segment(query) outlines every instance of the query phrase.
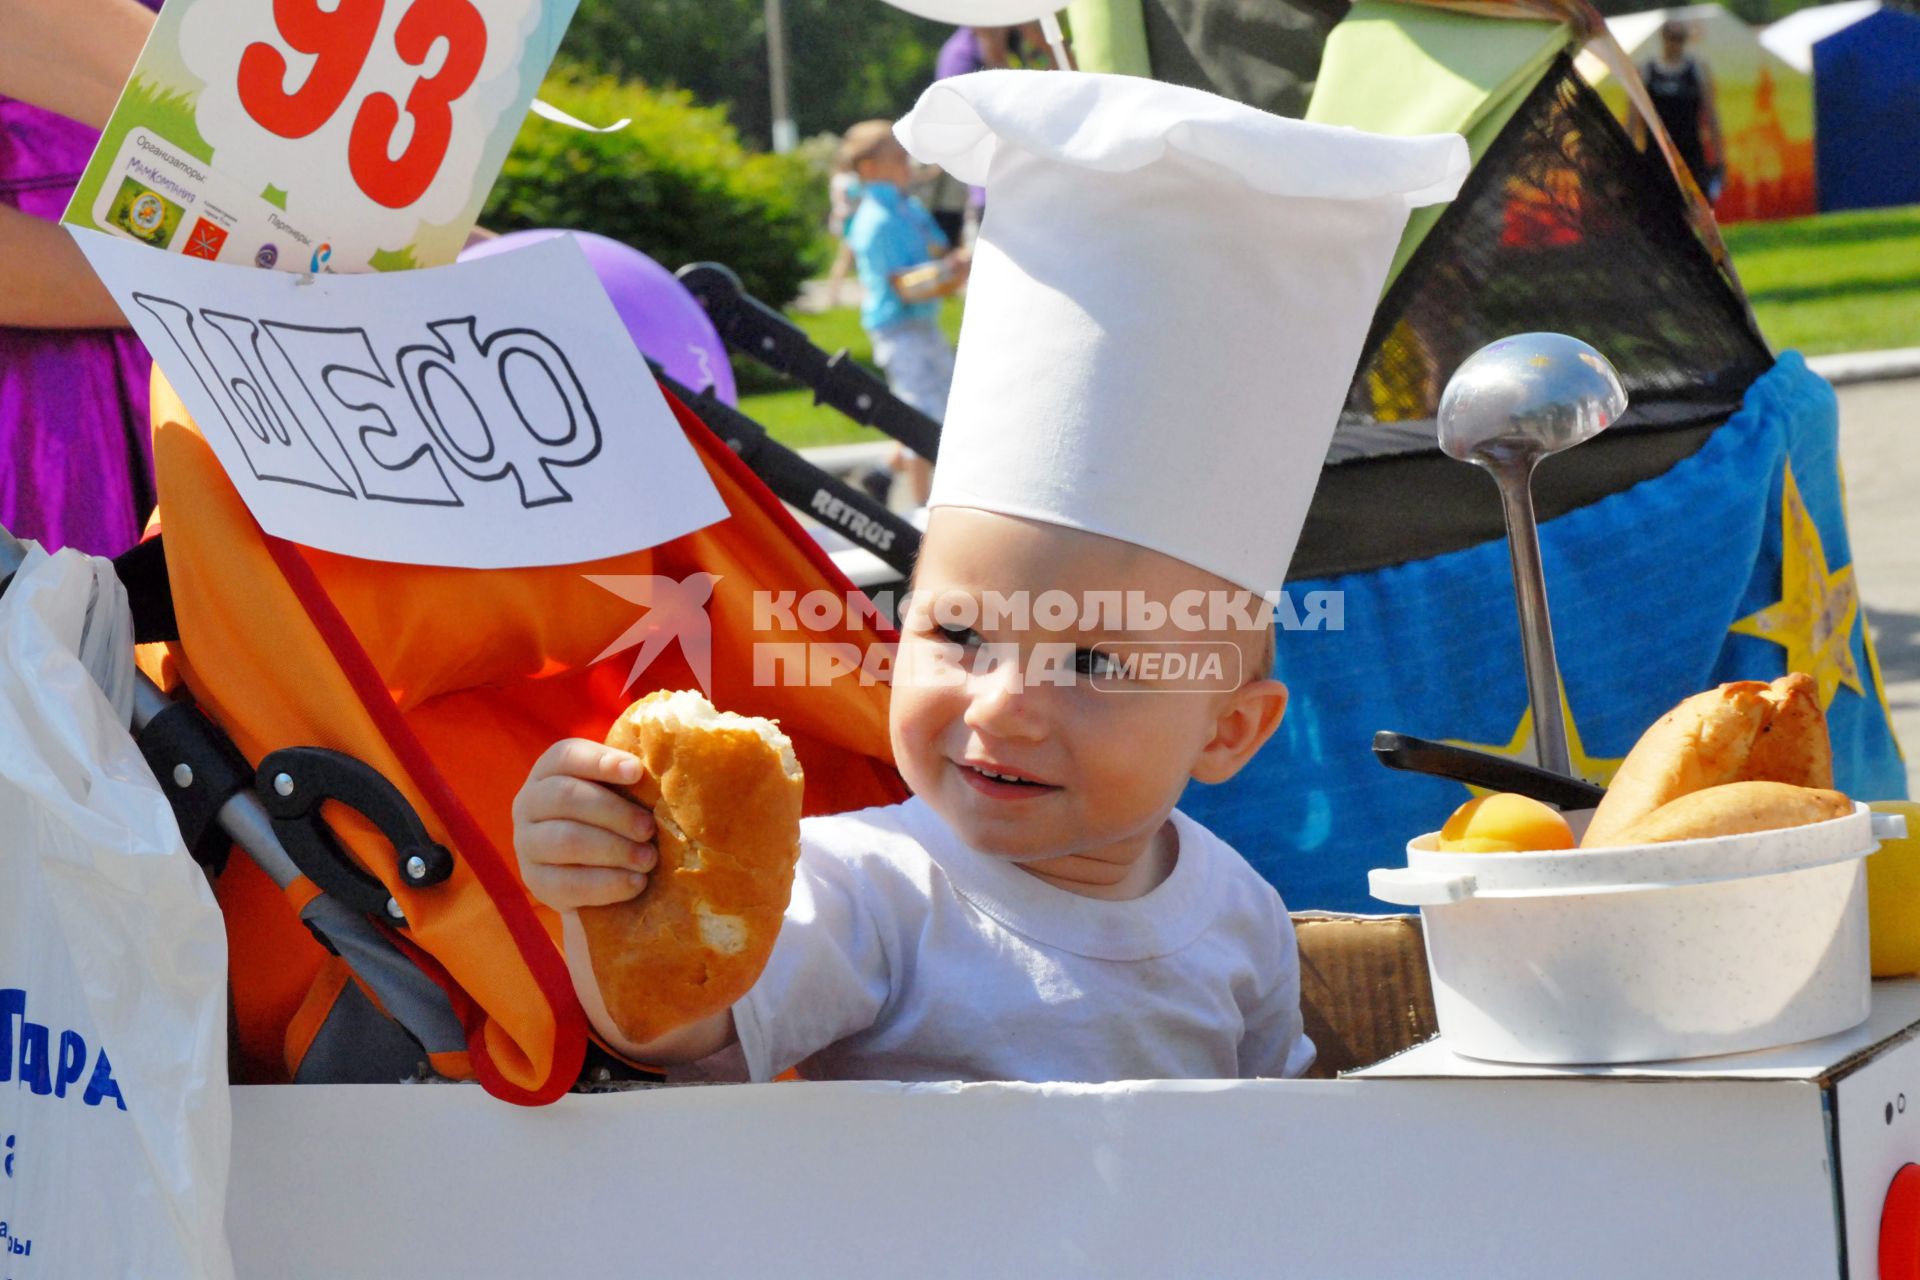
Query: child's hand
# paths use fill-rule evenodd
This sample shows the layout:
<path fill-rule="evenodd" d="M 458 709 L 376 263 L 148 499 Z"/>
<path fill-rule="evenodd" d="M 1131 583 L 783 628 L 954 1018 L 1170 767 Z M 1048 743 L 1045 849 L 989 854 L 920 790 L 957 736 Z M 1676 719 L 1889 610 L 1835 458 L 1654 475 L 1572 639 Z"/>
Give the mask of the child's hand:
<path fill-rule="evenodd" d="M 560 912 L 630 900 L 643 890 L 658 858 L 651 841 L 655 827 L 651 812 L 605 785 L 632 785 L 642 776 L 640 761 L 634 756 L 585 739 L 567 739 L 554 744 L 535 763 L 512 805 L 514 843 L 525 887 L 538 901 Z"/>

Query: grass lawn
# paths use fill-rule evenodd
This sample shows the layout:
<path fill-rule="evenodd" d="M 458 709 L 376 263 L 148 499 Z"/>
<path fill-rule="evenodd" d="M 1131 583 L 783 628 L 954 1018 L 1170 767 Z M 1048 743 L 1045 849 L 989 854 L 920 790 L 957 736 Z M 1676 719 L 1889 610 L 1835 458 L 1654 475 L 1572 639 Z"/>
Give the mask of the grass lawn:
<path fill-rule="evenodd" d="M 1764 333 L 1776 350 L 1796 349 L 1810 355 L 1920 346 L 1920 206 L 1883 210 L 1851 211 L 1788 221 L 1738 224 L 1722 230 Z"/>
<path fill-rule="evenodd" d="M 1796 349 L 1808 355 L 1920 346 L 1920 206 L 1895 209 L 1846 212 L 1788 221 L 1740 224 L 1722 229 L 1765 336 L 1777 350 Z M 813 405 L 809 391 L 782 389 L 772 376 L 747 374 L 743 359 L 743 408 L 786 444 L 799 447 L 882 439 L 879 433 L 853 425 L 836 412 Z M 853 308 L 793 317 L 829 352 L 845 348 L 871 367 L 871 349 Z M 951 338 L 958 335 L 961 301 L 949 298 L 940 320 Z"/>

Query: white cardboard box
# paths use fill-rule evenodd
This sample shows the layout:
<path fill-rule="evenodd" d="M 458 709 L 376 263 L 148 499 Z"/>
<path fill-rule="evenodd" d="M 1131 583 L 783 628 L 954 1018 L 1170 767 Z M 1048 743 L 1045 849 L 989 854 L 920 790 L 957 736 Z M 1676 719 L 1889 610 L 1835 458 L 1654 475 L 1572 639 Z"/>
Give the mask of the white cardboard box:
<path fill-rule="evenodd" d="M 1102 1086 L 811 1084 L 660 1089 L 564 1099 L 551 1108 L 525 1111 L 461 1086 L 237 1087 L 230 1229 L 241 1277 L 541 1277 L 562 1275 L 848 1277 L 1737 1277 L 1741 1280 L 1875 1277 L 1880 1210 L 1894 1173 L 1920 1153 L 1920 982 L 1876 983 L 1874 1016 L 1856 1032 L 1785 1050 L 1689 1063 L 1569 1071 L 1469 1063 L 1429 1044 L 1339 1081 L 1133 1083 Z"/>

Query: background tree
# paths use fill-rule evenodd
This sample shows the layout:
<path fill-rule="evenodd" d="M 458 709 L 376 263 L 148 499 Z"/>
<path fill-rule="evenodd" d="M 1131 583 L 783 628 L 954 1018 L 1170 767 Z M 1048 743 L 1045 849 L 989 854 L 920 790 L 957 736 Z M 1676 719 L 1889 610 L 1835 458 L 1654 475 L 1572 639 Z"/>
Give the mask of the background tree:
<path fill-rule="evenodd" d="M 562 47 L 562 55 L 583 66 L 660 86 L 686 88 L 699 102 L 728 106 L 732 121 L 748 143 L 766 148 L 772 135 L 764 0 L 583 0 Z M 838 131 L 861 119 L 902 115 L 931 80 L 935 53 L 954 28 L 908 15 L 879 0 L 785 0 L 793 113 L 801 136 Z"/>
<path fill-rule="evenodd" d="M 583 133 L 530 116 L 522 126 L 482 215 L 482 224 L 503 232 L 529 228 L 579 229 L 610 236 L 646 253 L 670 269 L 695 261 L 716 259 L 735 269 L 750 293 L 778 306 L 793 298 L 809 273 L 821 267 L 826 209 L 825 176 L 816 159 L 805 151 L 784 157 L 744 149 L 723 107 L 696 105 L 684 90 L 661 90 L 558 62 L 541 88 L 543 98 L 585 120 L 633 119 L 628 129 L 609 134 Z"/>

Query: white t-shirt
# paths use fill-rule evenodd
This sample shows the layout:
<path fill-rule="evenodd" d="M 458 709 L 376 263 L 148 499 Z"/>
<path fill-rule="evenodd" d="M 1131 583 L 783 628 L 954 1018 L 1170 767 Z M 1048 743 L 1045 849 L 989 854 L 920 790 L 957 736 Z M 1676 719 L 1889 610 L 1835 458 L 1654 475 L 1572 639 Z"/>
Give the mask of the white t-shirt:
<path fill-rule="evenodd" d="M 749 1079 L 765 1082 L 795 1064 L 811 1079 L 1083 1081 L 1299 1075 L 1312 1061 L 1314 1048 L 1301 1027 L 1296 939 L 1281 898 L 1236 852 L 1188 816 L 1174 812 L 1179 854 L 1169 878 L 1140 900 L 1110 901 L 1075 896 L 965 845 L 918 800 L 804 821 L 801 857 L 784 925 L 761 979 L 733 1010 Z"/>

